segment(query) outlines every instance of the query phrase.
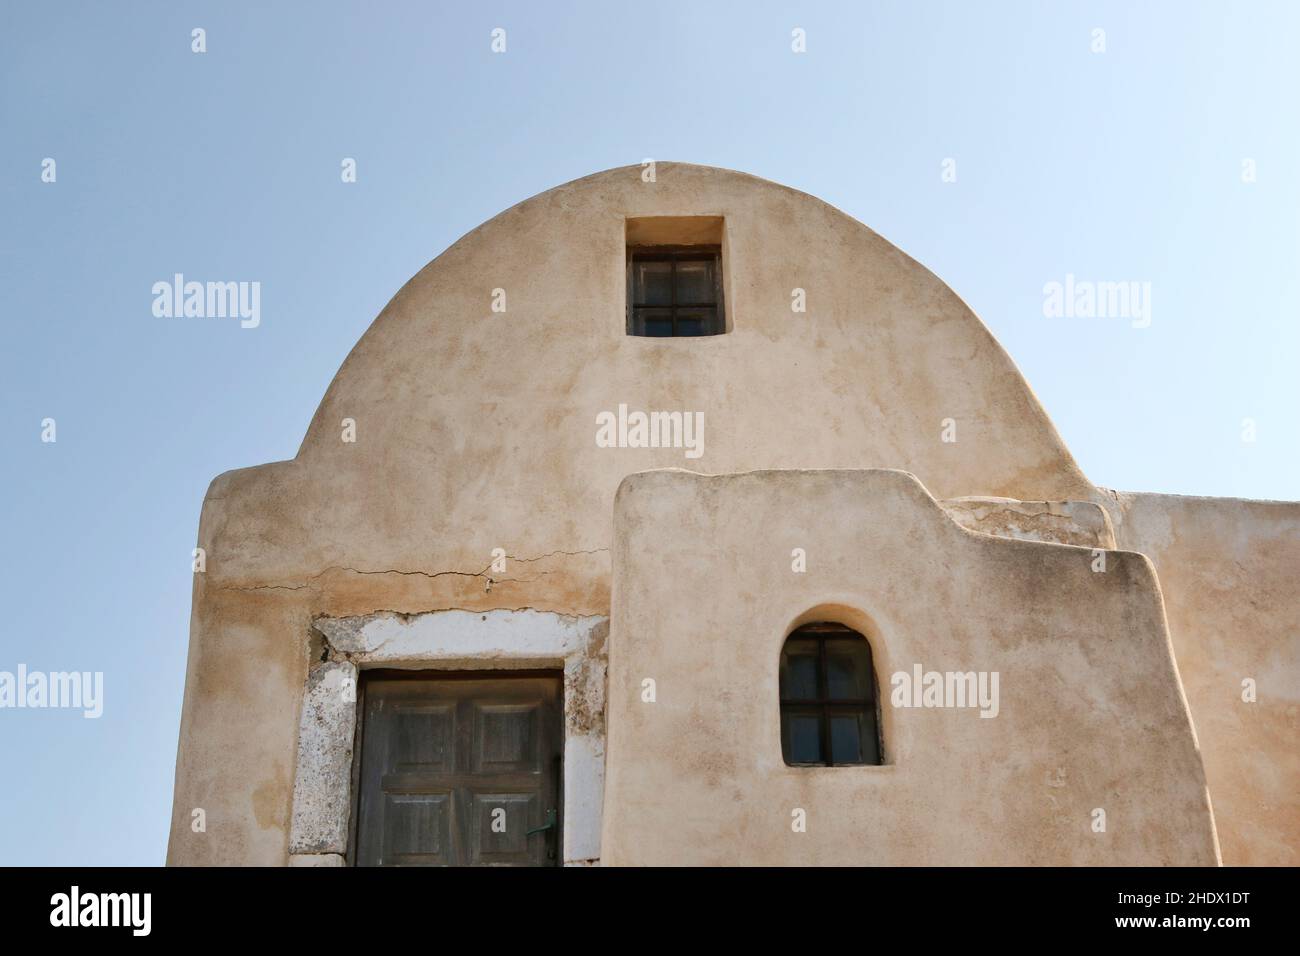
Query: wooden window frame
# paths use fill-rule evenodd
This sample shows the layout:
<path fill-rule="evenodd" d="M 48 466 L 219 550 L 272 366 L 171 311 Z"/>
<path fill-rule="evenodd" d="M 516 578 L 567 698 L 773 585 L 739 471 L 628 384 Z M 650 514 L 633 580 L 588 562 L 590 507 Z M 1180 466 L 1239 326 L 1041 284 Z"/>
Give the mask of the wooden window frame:
<path fill-rule="evenodd" d="M 880 702 L 879 684 L 876 676 L 874 656 L 870 643 L 863 634 L 844 625 L 832 622 L 818 622 L 801 626 L 787 635 L 780 652 L 784 655 L 787 643 L 795 639 L 813 639 L 817 641 L 817 698 L 786 698 L 784 687 L 778 686 L 779 702 L 782 727 L 781 737 L 782 757 L 788 767 L 884 766 L 885 758 Z M 830 696 L 828 686 L 827 641 L 852 638 L 862 641 L 865 647 L 871 691 L 871 697 L 846 698 Z M 876 761 L 834 762 L 830 730 L 832 716 L 858 716 L 871 715 L 876 745 Z M 791 762 L 785 746 L 784 719 L 788 709 L 802 711 L 817 710 L 820 746 L 823 760 L 814 762 Z"/>
<path fill-rule="evenodd" d="M 356 683 L 355 723 L 352 744 L 352 760 L 349 775 L 349 807 L 347 848 L 344 855 L 344 866 L 358 867 L 358 830 L 360 826 L 361 796 L 364 753 L 364 722 L 367 690 L 372 681 L 479 681 L 516 678 L 531 678 L 555 680 L 560 688 L 559 741 L 560 751 L 555 769 L 557 813 L 555 829 L 545 836 L 553 854 L 551 866 L 564 866 L 564 828 L 566 820 L 566 786 L 564 752 L 569 742 L 567 730 L 568 699 L 563 668 L 490 668 L 463 670 L 388 668 L 372 668 L 358 671 Z"/>
<path fill-rule="evenodd" d="M 626 333 L 637 337 L 654 338 L 700 338 L 723 334 L 727 331 L 723 287 L 723 267 L 721 246 L 713 245 L 697 246 L 628 246 L 626 252 Z M 714 301 L 683 303 L 676 302 L 676 263 L 684 261 L 702 261 L 711 259 L 713 263 Z M 671 302 L 667 305 L 653 305 L 635 302 L 636 288 L 633 265 L 638 261 L 667 261 L 673 264 L 669 282 Z M 672 336 L 650 336 L 635 331 L 637 310 L 669 309 L 673 332 Z M 692 309 L 712 309 L 714 313 L 713 329 L 697 335 L 684 335 L 677 332 L 678 312 Z"/>

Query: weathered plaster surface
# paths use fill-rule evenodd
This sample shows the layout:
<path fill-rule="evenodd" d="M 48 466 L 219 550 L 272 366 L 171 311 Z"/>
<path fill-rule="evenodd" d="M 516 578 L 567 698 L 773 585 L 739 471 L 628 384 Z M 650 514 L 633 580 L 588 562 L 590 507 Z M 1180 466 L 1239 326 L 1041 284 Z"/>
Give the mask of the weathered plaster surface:
<path fill-rule="evenodd" d="M 1149 560 L 1134 552 L 1110 551 L 1105 573 L 1093 572 L 1091 549 L 971 534 L 954 523 L 914 478 L 898 471 L 768 472 L 718 477 L 663 471 L 629 476 L 618 493 L 609 693 L 609 736 L 603 862 L 615 864 L 1216 864 L 1217 852 L 1204 774 L 1166 631 L 1159 587 Z M 1000 713 L 986 720 L 973 710 L 883 708 L 886 767 L 797 768 L 784 765 L 780 749 L 777 672 L 781 643 L 799 622 L 838 619 L 869 636 L 883 694 L 890 692 L 890 675 L 919 663 L 927 670 L 1000 672 Z M 791 548 L 807 550 L 807 572 L 792 572 Z M 1106 832 L 1092 832 L 1095 808 L 1106 810 Z M 806 833 L 791 828 L 795 809 L 806 811 Z M 656 681 L 656 702 L 643 701 L 643 680 Z"/>
<path fill-rule="evenodd" d="M 225 473 L 209 491 L 211 576 L 224 585 L 312 587 L 328 572 L 346 586 L 354 575 L 408 574 L 419 591 L 460 601 L 484 596 L 483 575 L 493 546 L 523 557 L 608 548 L 613 494 L 621 477 L 636 470 L 687 465 L 681 449 L 601 449 L 594 442 L 596 413 L 618 407 L 701 410 L 706 415 L 704 456 L 689 467 L 716 473 L 764 468 L 907 467 L 940 496 L 1001 495 L 1024 499 L 1087 499 L 1092 490 L 1014 365 L 978 318 L 933 274 L 860 223 L 811 196 L 736 172 L 661 162 L 655 184 L 642 183 L 640 166 L 613 170 L 567 184 L 513 207 L 462 238 L 413 278 L 384 309 L 339 369 L 294 460 Z M 726 220 L 733 332 L 703 339 L 646 339 L 625 335 L 625 219 L 632 216 L 719 215 Z M 563 575 L 516 560 L 486 606 L 535 606 L 581 614 L 608 594 L 579 564 Z M 492 288 L 508 293 L 507 313 L 490 312 Z M 808 294 L 808 313 L 791 313 L 791 289 Z M 356 443 L 341 442 L 343 418 L 356 421 Z M 947 417 L 955 422 L 957 442 L 939 441 Z"/>
<path fill-rule="evenodd" d="M 1100 549 L 1113 549 L 1115 545 L 1114 533 L 1106 510 L 1092 501 L 1020 501 L 1004 498 L 967 497 L 940 502 L 951 517 L 964 528 L 994 535 L 1025 540 L 1060 543 Z"/>
<path fill-rule="evenodd" d="M 204 502 L 197 544 L 208 552 L 208 570 L 196 580 L 168 862 L 285 863 L 301 697 L 313 619 L 373 613 L 533 608 L 581 617 L 609 613 L 612 495 L 630 472 L 684 464 L 680 449 L 598 449 L 594 442 L 595 415 L 618 406 L 705 411 L 705 453 L 692 467 L 717 472 L 765 468 L 905 466 L 942 495 L 1006 495 L 1024 498 L 1085 499 L 1091 489 L 1012 362 L 979 320 L 938 278 L 868 228 L 812 196 L 738 172 L 659 162 L 655 183 L 642 182 L 640 166 L 612 170 L 570 183 L 518 204 L 462 238 L 407 283 L 381 313 L 339 369 L 294 460 L 227 472 L 213 481 Z M 700 215 L 725 217 L 729 334 L 706 339 L 653 341 L 624 335 L 626 218 Z M 208 834 L 190 832 L 190 809 L 208 809 Z M 808 313 L 791 313 L 791 289 L 808 291 Z M 512 556 L 503 575 L 489 570 L 494 547 Z M 507 290 L 508 312 L 490 312 L 493 288 Z M 957 421 L 957 443 L 938 441 L 944 418 Z M 342 418 L 356 421 L 356 443 L 341 441 Z"/>
<path fill-rule="evenodd" d="M 1119 546 L 1147 553 L 1156 567 L 1164 594 L 1174 648 L 1203 752 L 1225 865 L 1300 865 L 1300 503 L 1146 494 L 1112 493 Z M 1256 702 L 1243 701 L 1243 680 L 1255 682 Z"/>
<path fill-rule="evenodd" d="M 168 862 L 196 865 L 285 865 L 287 852 L 298 722 L 307 655 L 306 625 L 297 602 L 274 590 L 233 595 L 207 589 L 205 575 L 196 576 L 186 686 L 186 705 L 182 713 Z M 202 810 L 203 829 L 194 826 L 195 810 Z"/>
<path fill-rule="evenodd" d="M 357 667 L 349 661 L 328 661 L 315 666 L 309 673 L 300 720 L 293 811 L 289 850 L 291 854 L 346 853 L 350 811 L 349 786 L 352 767 L 357 695 Z"/>
<path fill-rule="evenodd" d="M 383 310 L 338 370 L 293 460 L 227 472 L 214 480 L 205 497 L 197 542 L 208 554 L 207 572 L 196 574 L 168 861 L 175 864 L 285 864 L 304 689 L 314 657 L 313 621 L 394 612 L 535 610 L 580 618 L 610 614 L 614 491 L 626 474 L 683 465 L 712 474 L 777 469 L 905 467 L 941 498 L 1012 498 L 1040 504 L 947 505 L 969 527 L 1015 538 L 1101 534 L 1074 502 L 1094 500 L 1119 521 L 1116 502 L 1087 482 L 1012 362 L 975 315 L 934 275 L 871 230 L 813 197 L 738 172 L 659 162 L 656 183 L 642 182 L 640 166 L 608 170 L 521 202 L 468 234 L 414 276 Z M 624 335 L 624 248 L 628 217 L 721 216 L 729 333 L 704 339 L 641 339 Z M 1206 551 L 1223 550 L 1214 535 L 1260 535 L 1246 574 L 1224 564 L 1252 605 L 1206 608 L 1196 589 L 1210 570 L 1189 572 L 1165 592 L 1177 641 L 1192 653 L 1267 631 L 1274 646 L 1286 646 L 1266 607 L 1292 608 L 1283 582 L 1292 550 L 1261 523 L 1242 530 L 1224 521 L 1201 537 Z M 1264 753 L 1254 762 L 1226 755 L 1215 786 L 1238 789 L 1221 812 L 1243 815 L 1229 841 L 1245 859 L 1275 859 L 1276 819 L 1272 795 L 1295 787 L 1291 746 L 1270 721 L 1240 724 L 1221 746 Z M 597 449 L 594 416 L 623 404 L 646 410 L 696 410 L 705 413 L 704 456 L 688 463 L 679 449 Z M 494 287 L 507 291 L 507 313 L 490 311 Z M 1174 548 L 1160 565 L 1163 577 L 1190 549 Z M 1273 657 L 1274 687 L 1296 657 Z M 790 311 L 794 288 L 807 291 L 808 312 Z M 1197 621 L 1214 621 L 1220 636 L 1193 636 Z M 1066 514 L 1031 510 L 1046 502 L 1071 502 Z M 355 421 L 356 443 L 341 441 L 343 418 Z M 503 573 L 491 569 L 497 547 L 509 555 Z M 956 442 L 940 441 L 946 418 L 954 421 Z M 206 831 L 191 826 L 195 809 L 205 810 Z"/>

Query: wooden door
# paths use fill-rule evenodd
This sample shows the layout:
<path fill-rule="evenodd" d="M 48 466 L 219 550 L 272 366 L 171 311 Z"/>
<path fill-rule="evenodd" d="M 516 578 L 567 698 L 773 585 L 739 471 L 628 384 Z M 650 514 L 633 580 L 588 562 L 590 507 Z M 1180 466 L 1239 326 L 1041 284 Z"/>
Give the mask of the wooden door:
<path fill-rule="evenodd" d="M 556 865 L 560 851 L 560 766 L 562 750 L 562 681 L 558 675 L 443 675 L 382 673 L 364 677 L 355 861 L 357 865 Z"/>

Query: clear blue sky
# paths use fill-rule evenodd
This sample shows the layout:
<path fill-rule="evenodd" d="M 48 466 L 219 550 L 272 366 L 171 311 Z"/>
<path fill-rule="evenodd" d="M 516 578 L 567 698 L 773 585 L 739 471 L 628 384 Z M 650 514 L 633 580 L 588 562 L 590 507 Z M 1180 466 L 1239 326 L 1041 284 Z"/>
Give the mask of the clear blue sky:
<path fill-rule="evenodd" d="M 0 278 L 2 285 L 0 556 L 5 626 L 0 632 L 0 669 L 104 671 L 105 715 L 95 722 L 74 712 L 0 710 L 0 863 L 160 863 L 164 857 L 190 616 L 191 560 L 201 499 L 211 478 L 226 469 L 293 457 L 324 389 L 348 351 L 392 294 L 418 269 L 466 231 L 522 198 L 591 172 L 652 157 L 737 168 L 816 194 L 866 223 L 935 271 L 975 309 L 1016 360 L 1091 480 L 1118 489 L 1300 500 L 1300 110 L 1299 4 L 1285 3 L 575 3 L 215 3 L 14 3 L 0 7 Z M 150 287 L 174 274 L 262 282 L 262 325 L 155 319 Z M 1152 283 L 1152 325 L 1138 330 L 1122 319 L 1044 318 L 1043 285 L 1066 276 Z M 357 158 L 359 183 L 340 183 L 341 158 Z M 208 53 L 191 53 L 191 28 L 206 28 Z M 489 32 L 507 29 L 507 53 L 492 54 Z M 793 28 L 807 30 L 807 54 L 790 52 Z M 40 442 L 40 422 L 57 419 L 57 443 Z M 43 158 L 57 160 L 57 182 L 41 183 Z M 944 158 L 957 160 L 957 183 L 940 180 Z M 1106 30 L 1106 53 L 1090 52 L 1094 27 Z M 1242 183 L 1242 159 L 1255 160 L 1258 181 Z M 1256 442 L 1241 441 L 1242 419 L 1256 420 Z"/>

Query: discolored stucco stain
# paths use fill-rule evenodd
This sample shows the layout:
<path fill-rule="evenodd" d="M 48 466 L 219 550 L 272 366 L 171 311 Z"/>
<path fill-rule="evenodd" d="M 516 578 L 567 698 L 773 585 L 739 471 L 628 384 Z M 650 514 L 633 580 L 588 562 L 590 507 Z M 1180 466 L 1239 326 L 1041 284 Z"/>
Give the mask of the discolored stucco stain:
<path fill-rule="evenodd" d="M 286 765 L 276 762 L 274 766 L 273 776 L 264 780 L 251 792 L 251 803 L 253 814 L 258 826 L 263 829 L 286 828 L 288 820 L 291 785 Z"/>

